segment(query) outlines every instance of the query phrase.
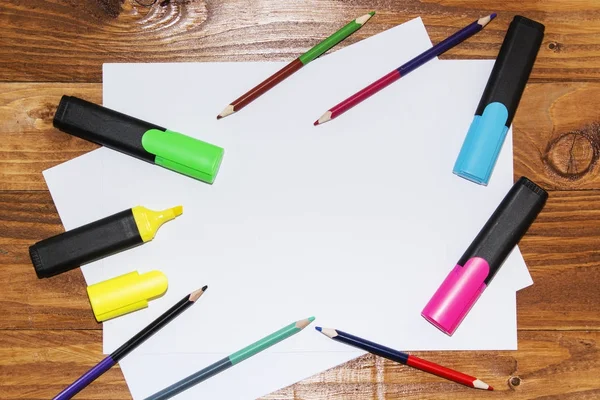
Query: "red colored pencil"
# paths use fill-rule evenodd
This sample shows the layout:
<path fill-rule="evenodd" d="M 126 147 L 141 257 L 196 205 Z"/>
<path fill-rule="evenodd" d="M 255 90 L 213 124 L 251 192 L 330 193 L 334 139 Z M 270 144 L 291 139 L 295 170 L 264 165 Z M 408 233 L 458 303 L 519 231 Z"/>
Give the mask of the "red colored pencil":
<path fill-rule="evenodd" d="M 480 18 L 414 58 L 366 87 L 325 112 L 318 120 L 314 122 L 315 126 L 329 121 L 339 116 L 360 103 L 427 62 L 467 39 L 480 31 L 492 20 L 496 17 L 495 13 L 488 16 Z"/>
<path fill-rule="evenodd" d="M 464 385 L 473 388 L 492 391 L 493 388 L 481 380 L 477 378 L 420 358 L 398 351 L 358 337 L 339 330 L 317 327 L 317 330 L 332 339 L 345 344 L 362 349 L 372 354 L 386 358 L 438 376 Z"/>

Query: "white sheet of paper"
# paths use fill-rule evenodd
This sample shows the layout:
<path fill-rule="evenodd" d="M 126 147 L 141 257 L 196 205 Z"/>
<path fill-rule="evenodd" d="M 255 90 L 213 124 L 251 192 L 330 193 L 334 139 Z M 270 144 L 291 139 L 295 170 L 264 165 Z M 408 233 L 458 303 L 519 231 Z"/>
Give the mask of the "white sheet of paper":
<path fill-rule="evenodd" d="M 83 267 L 89 284 L 133 270 L 161 269 L 169 276 L 170 291 L 148 309 L 105 323 L 105 351 L 110 352 L 186 293 L 208 282 L 211 294 L 143 346 L 150 352 L 228 352 L 293 320 L 315 315 L 322 321 L 361 334 L 361 329 L 376 332 L 372 339 L 409 349 L 496 348 L 516 332 L 503 322 L 514 319 L 514 311 L 498 300 L 515 289 L 514 279 L 527 270 L 511 256 L 452 339 L 431 327 L 418 313 L 512 184 L 512 142 L 509 134 L 489 187 L 478 186 L 452 175 L 451 169 L 493 61 L 431 62 L 335 121 L 316 128 L 310 124 L 327 107 L 431 45 L 427 38 L 412 34 L 422 23 L 417 20 L 390 30 L 316 61 L 313 67 L 299 71 L 306 76 L 291 78 L 240 114 L 216 122 L 218 110 L 248 86 L 280 67 L 282 63 L 135 64 L 105 65 L 103 102 L 108 106 L 226 147 L 226 155 L 215 185 L 208 185 L 103 148 L 46 172 L 47 182 L 67 229 L 140 203 L 158 209 L 183 203 L 184 215 L 162 227 L 155 241 Z M 328 351 L 331 347 L 325 340 L 309 339 L 295 345 L 290 340 L 280 344 L 280 351 Z M 390 43 L 404 43 L 396 58 L 370 49 L 391 47 Z M 223 331 L 207 330 L 191 335 L 186 332 L 198 324 L 222 327 Z M 234 327 L 245 324 L 245 334 L 240 336 Z M 157 76 L 166 83 L 157 85 Z"/>
<path fill-rule="evenodd" d="M 512 184 L 512 139 L 509 133 L 489 187 L 477 186 L 451 174 L 453 164 L 490 71 L 493 61 L 432 61 L 337 120 L 317 128 L 311 124 L 323 111 L 431 45 L 421 22 L 417 19 L 317 60 L 238 114 L 217 122 L 214 118 L 224 106 L 284 63 L 140 64 L 104 65 L 104 105 L 225 147 L 225 160 L 215 184 L 211 186 L 103 148 L 46 171 L 45 177 L 66 230 L 139 204 L 156 209 L 184 204 L 184 215 L 162 227 L 153 242 L 83 267 L 89 285 L 133 270 L 162 269 L 169 278 L 170 289 L 164 297 L 153 301 L 148 309 L 104 323 L 105 352 L 112 351 L 185 294 L 206 283 L 211 287 L 199 303 L 139 348 L 134 356 L 151 353 L 161 362 L 177 359 L 173 352 L 188 360 L 191 352 L 228 354 L 293 321 L 315 314 L 318 325 L 336 327 L 404 350 L 449 349 L 516 349 L 516 314 L 513 292 L 532 282 L 517 248 L 452 339 L 439 332 L 420 317 L 419 312 Z M 284 374 L 289 384 L 358 355 L 329 359 L 323 355 L 340 350 L 339 345 L 314 333 L 305 332 L 273 348 L 269 353 L 310 352 L 318 362 L 311 362 L 302 375 Z M 125 363 L 127 374 L 132 377 L 135 357 Z M 263 394 L 281 387 L 264 384 Z"/>

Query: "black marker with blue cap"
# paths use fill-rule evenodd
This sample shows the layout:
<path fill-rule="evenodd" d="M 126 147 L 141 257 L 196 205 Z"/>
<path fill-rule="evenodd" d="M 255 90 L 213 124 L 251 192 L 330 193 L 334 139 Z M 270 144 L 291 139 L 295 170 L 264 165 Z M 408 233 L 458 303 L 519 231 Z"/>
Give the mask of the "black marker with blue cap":
<path fill-rule="evenodd" d="M 511 124 L 532 69 L 544 35 L 544 25 L 522 16 L 515 16 L 507 32 L 491 74 L 460 152 L 453 169 L 455 174 L 469 180 L 482 185 L 487 185 L 501 149 L 508 130 Z"/>

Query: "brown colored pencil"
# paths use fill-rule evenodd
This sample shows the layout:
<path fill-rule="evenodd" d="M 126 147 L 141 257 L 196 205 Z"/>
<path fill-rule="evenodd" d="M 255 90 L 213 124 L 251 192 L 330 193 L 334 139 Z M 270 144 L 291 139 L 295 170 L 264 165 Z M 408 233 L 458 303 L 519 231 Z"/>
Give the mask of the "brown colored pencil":
<path fill-rule="evenodd" d="M 249 91 L 228 105 L 216 118 L 220 119 L 238 111 L 272 88 L 310 62 L 317 58 L 362 27 L 375 13 L 371 12 L 352 21 L 293 61 Z"/>

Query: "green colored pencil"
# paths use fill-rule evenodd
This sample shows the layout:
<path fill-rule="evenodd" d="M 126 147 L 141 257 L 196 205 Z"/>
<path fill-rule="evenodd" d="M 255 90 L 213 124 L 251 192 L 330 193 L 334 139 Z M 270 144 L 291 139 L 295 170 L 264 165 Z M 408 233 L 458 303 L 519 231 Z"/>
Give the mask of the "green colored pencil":
<path fill-rule="evenodd" d="M 304 66 L 320 56 L 327 51 L 348 37 L 362 27 L 376 12 L 370 12 L 352 21 L 330 36 L 322 41 L 258 85 L 237 99 L 226 107 L 216 118 L 220 119 L 238 111 L 253 101 Z"/>
<path fill-rule="evenodd" d="M 145 399 L 146 400 L 163 400 L 168 399 L 221 372 L 286 339 L 294 335 L 302 330 L 312 322 L 315 318 L 311 317 L 293 323 L 228 356 L 158 392 Z"/>

